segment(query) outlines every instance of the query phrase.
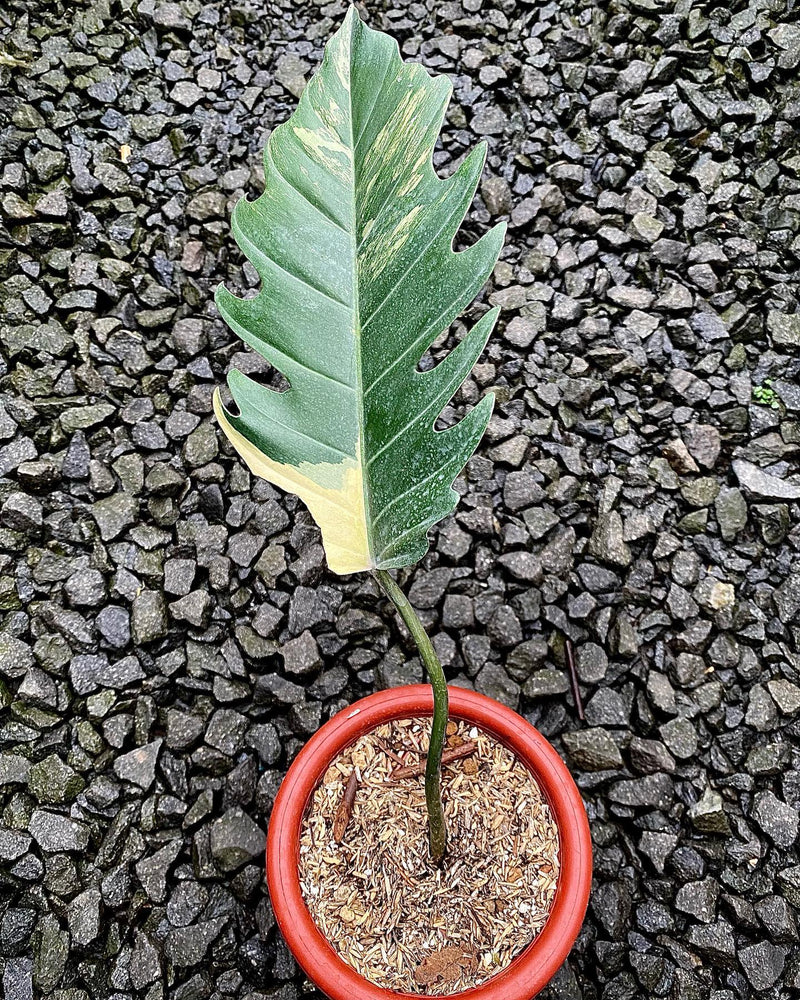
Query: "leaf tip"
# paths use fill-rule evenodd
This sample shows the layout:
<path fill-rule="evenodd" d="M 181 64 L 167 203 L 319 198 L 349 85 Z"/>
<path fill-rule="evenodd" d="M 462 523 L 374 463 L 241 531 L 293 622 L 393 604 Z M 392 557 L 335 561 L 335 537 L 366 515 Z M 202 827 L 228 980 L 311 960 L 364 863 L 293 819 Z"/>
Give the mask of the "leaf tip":
<path fill-rule="evenodd" d="M 342 29 L 351 29 L 358 26 L 356 23 L 362 21 L 357 6 L 352 2 L 348 7 L 345 17 L 342 23 Z"/>

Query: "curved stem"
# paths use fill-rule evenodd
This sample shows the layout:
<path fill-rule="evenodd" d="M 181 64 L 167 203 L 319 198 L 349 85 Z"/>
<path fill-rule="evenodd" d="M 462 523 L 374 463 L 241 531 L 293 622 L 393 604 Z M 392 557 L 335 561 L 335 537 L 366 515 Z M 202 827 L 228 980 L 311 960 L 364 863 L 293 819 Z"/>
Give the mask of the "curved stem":
<path fill-rule="evenodd" d="M 394 605 L 411 633 L 427 671 L 434 695 L 434 707 L 426 769 L 425 784 L 429 829 L 429 839 L 431 859 L 436 864 L 440 864 L 444 859 L 447 843 L 447 833 L 442 803 L 441 788 L 442 755 L 444 747 L 449 714 L 449 700 L 447 684 L 443 669 L 432 644 L 419 618 L 405 595 L 387 571 L 378 569 L 373 572 L 379 584 Z"/>

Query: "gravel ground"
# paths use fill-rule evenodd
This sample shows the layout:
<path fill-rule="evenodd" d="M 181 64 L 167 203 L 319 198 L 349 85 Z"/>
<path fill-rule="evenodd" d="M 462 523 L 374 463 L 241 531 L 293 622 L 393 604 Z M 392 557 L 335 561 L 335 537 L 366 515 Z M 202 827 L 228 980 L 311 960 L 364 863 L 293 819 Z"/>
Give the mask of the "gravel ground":
<path fill-rule="evenodd" d="M 545 994 L 551 1000 L 787 998 L 800 988 L 798 936 L 800 763 L 800 319 L 797 308 L 800 243 L 800 22 L 779 0 L 577 3 L 477 0 L 392 6 L 369 2 L 370 22 L 395 34 L 406 55 L 452 77 L 456 88 L 436 165 L 446 173 L 479 136 L 489 139 L 488 169 L 463 234 L 468 241 L 505 216 L 510 237 L 484 299 L 505 309 L 484 360 L 443 416 L 449 422 L 491 386 L 500 402 L 479 454 L 468 465 L 459 512 L 435 530 L 430 555 L 406 580 L 452 678 L 516 706 L 562 749 L 586 797 L 596 843 L 596 879 L 587 922 L 568 964 Z M 211 394 L 229 364 L 261 370 L 216 316 L 211 293 L 220 280 L 239 290 L 256 284 L 228 232 L 232 203 L 259 190 L 259 154 L 268 131 L 288 115 L 344 10 L 343 3 L 6 0 L 0 13 L 0 379 L 0 959 L 4 997 L 295 1000 L 310 993 L 276 932 L 263 881 L 262 850 L 270 804 L 292 754 L 331 713 L 375 688 L 420 679 L 421 666 L 368 579 L 328 574 L 316 529 L 300 503 L 251 478 L 223 441 L 211 417 Z M 579 724 L 563 665 L 563 637 L 575 642 L 587 723 Z"/>

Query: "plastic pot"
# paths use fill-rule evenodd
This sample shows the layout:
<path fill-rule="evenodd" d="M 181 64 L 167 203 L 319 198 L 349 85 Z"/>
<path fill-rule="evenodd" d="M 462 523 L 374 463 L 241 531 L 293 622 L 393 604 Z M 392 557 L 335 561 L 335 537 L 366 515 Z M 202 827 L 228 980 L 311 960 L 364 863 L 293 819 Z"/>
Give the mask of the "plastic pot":
<path fill-rule="evenodd" d="M 349 745 L 379 725 L 395 719 L 432 716 L 433 705 L 432 691 L 426 684 L 383 691 L 366 698 L 336 715 L 311 738 L 292 764 L 275 801 L 267 841 L 267 880 L 277 923 L 293 955 L 308 977 L 331 1000 L 390 1000 L 422 995 L 395 992 L 370 983 L 342 960 L 317 928 L 304 902 L 299 882 L 298 867 L 301 824 L 310 798 L 332 761 Z M 450 717 L 472 723 L 491 734 L 513 752 L 534 773 L 552 809 L 560 836 L 560 876 L 551 912 L 541 933 L 508 967 L 481 986 L 451 994 L 461 1000 L 530 1000 L 545 986 L 565 960 L 580 930 L 588 901 L 592 868 L 590 833 L 584 806 L 571 775 L 552 746 L 516 712 L 482 695 L 462 688 L 450 688 Z"/>

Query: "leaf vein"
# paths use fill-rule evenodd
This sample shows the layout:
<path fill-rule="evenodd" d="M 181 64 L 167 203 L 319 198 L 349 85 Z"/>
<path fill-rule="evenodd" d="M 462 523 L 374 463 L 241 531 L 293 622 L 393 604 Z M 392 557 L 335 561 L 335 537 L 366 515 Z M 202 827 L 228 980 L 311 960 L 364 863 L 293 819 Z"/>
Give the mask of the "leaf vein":
<path fill-rule="evenodd" d="M 264 349 L 271 357 L 256 348 L 259 354 L 276 367 L 288 378 L 288 374 L 284 369 L 289 366 L 281 363 L 286 361 L 303 369 L 312 375 L 331 382 L 352 392 L 356 391 L 355 387 L 324 372 L 308 365 L 279 347 L 273 342 L 250 330 L 243 324 L 238 323 L 233 317 L 223 311 L 223 316 L 234 331 L 246 342 L 248 337 L 255 339 L 264 344 Z M 220 305 L 221 311 L 225 308 Z M 269 391 L 278 391 L 270 389 Z"/>
<path fill-rule="evenodd" d="M 405 173 L 399 172 L 398 176 L 395 180 L 391 188 L 384 198 L 377 211 L 373 215 L 369 236 L 361 238 L 358 244 L 359 251 L 362 247 L 372 235 L 379 232 L 377 224 L 385 212 L 386 208 L 392 204 L 397 204 L 393 197 L 397 192 L 403 182 L 407 180 L 408 175 L 411 171 Z"/>
<path fill-rule="evenodd" d="M 435 406 L 439 403 L 441 397 L 441 393 L 436 395 L 425 407 L 409 420 L 396 432 L 392 438 L 381 446 L 368 460 L 366 464 L 367 468 L 400 437 L 412 426 L 418 422 Z"/>
<path fill-rule="evenodd" d="M 237 227 L 238 231 L 236 234 L 243 251 L 254 260 L 261 260 L 271 265 L 308 289 L 337 304 L 351 311 L 353 307 L 311 283 L 306 279 L 285 268 L 268 254 L 253 243 L 242 231 L 241 227 Z M 247 244 L 248 251 L 243 244 Z"/>
<path fill-rule="evenodd" d="M 408 535 L 417 531 L 422 527 L 427 525 L 429 527 L 437 520 L 434 514 L 429 516 L 413 525 L 394 537 L 391 543 L 385 546 L 377 556 L 379 562 L 387 552 L 396 548 L 399 541 Z"/>
<path fill-rule="evenodd" d="M 387 64 L 379 86 L 375 88 L 375 98 L 368 112 L 365 117 L 363 125 L 355 142 L 353 147 L 354 159 L 364 136 L 372 118 L 375 109 L 380 99 L 385 82 L 392 64 L 392 60 L 387 60 Z"/>
<path fill-rule="evenodd" d="M 461 211 L 461 207 L 459 203 L 447 216 L 444 221 L 399 278 L 388 291 L 377 307 L 373 309 L 362 325 L 362 331 L 366 330 L 370 323 L 383 308 L 387 302 L 402 285 L 409 274 L 450 224 L 454 216 L 458 216 Z"/>
<path fill-rule="evenodd" d="M 285 429 L 291 433 L 304 438 L 327 450 L 346 458 L 351 459 L 354 457 L 336 446 L 331 445 L 288 424 L 277 419 L 274 414 L 268 413 L 261 407 L 259 406 L 257 401 L 250 398 L 247 402 L 255 410 L 269 421 Z M 265 450 L 264 454 L 269 454 Z"/>
<path fill-rule="evenodd" d="M 319 205 L 310 199 L 280 168 L 272 153 L 269 141 L 266 148 L 270 163 L 278 176 L 309 205 L 319 214 L 342 232 L 349 235 L 349 232 L 342 226 L 325 210 Z"/>
<path fill-rule="evenodd" d="M 393 498 L 390 502 L 386 504 L 376 516 L 373 523 L 373 527 L 377 525 L 387 512 L 400 501 L 437 476 L 442 470 L 442 466 L 438 466 L 432 473 L 415 483 L 407 489 Z"/>
<path fill-rule="evenodd" d="M 444 322 L 446 316 L 463 295 L 463 290 L 449 302 L 444 310 L 442 310 L 435 320 L 428 324 L 419 336 L 415 338 L 403 352 L 383 370 L 365 390 L 365 398 L 375 387 L 387 375 L 410 353 L 426 340 L 431 332 L 439 328 L 439 324 Z"/>

